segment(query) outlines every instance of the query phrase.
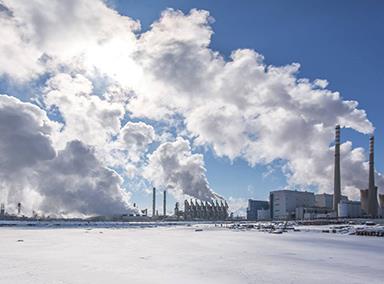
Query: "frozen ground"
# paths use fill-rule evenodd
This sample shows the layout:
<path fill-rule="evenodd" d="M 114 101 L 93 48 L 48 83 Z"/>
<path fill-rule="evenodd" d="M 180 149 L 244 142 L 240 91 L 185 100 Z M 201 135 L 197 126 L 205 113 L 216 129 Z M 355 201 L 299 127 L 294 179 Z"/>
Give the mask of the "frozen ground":
<path fill-rule="evenodd" d="M 254 231 L 241 231 L 209 227 L 205 225 L 200 225 L 204 231 L 195 231 L 196 227 L 125 228 L 121 229 L 111 228 L 62 228 L 58 229 L 40 228 L 0 228 L 0 283 L 166 283 L 327 283 L 383 283 L 384 275 L 384 238 L 356 236 L 310 232 L 291 232 L 277 235 Z"/>

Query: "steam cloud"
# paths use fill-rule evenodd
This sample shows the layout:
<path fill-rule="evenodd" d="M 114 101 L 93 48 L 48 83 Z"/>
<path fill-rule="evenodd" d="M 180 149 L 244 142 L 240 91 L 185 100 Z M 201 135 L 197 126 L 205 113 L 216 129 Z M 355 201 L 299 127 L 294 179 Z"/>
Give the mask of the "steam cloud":
<path fill-rule="evenodd" d="M 203 156 L 200 154 L 192 154 L 190 147 L 189 142 L 179 137 L 175 142 L 167 142 L 161 145 L 153 152 L 149 158 L 149 163 L 143 174 L 157 186 L 165 186 L 174 196 L 181 198 L 185 194 L 192 196 L 205 201 L 209 201 L 220 197 L 211 190 L 205 175 L 206 170 L 204 166 Z"/>
<path fill-rule="evenodd" d="M 79 141 L 70 141 L 65 148 L 57 153 L 53 147 L 50 135 L 54 127 L 47 117 L 43 110 L 29 103 L 23 103 L 16 98 L 0 95 L 0 130 L 2 134 L 0 138 L 0 176 L 2 183 L 2 202 L 5 197 L 11 206 L 21 202 L 27 212 L 33 209 L 47 213 L 58 215 L 65 215 L 82 214 L 89 215 L 102 214 L 106 215 L 133 212 L 129 205 L 129 194 L 121 189 L 122 179 L 117 173 L 103 166 L 95 156 L 93 149 Z"/>
<path fill-rule="evenodd" d="M 189 14 L 167 9 L 148 31 L 140 33 L 140 22 L 119 14 L 101 1 L 15 1 L 1 0 L 0 5 L 0 37 L 8 40 L 0 42 L 0 76 L 11 79 L 24 86 L 47 76 L 43 92 L 36 97 L 39 107 L 2 95 L 2 126 L 10 135 L 2 137 L 1 176 L 9 189 L 8 200 L 15 194 L 30 196 L 33 191 L 43 210 L 52 211 L 54 203 L 59 203 L 62 211 L 105 213 L 98 211 L 99 206 L 120 212 L 125 210 L 128 197 L 121 188 L 121 179 L 118 174 L 104 165 L 119 167 L 132 174 L 143 176 L 157 185 L 167 187 L 177 197 L 184 195 L 205 199 L 218 197 L 208 185 L 202 154 L 192 153 L 191 145 L 210 147 L 218 157 L 241 158 L 253 165 L 260 164 L 267 165 L 276 160 L 283 160 L 288 186 L 315 186 L 321 191 L 330 192 L 332 188 L 333 160 L 332 144 L 335 124 L 366 134 L 373 132 L 373 128 L 364 110 L 358 109 L 358 102 L 343 100 L 339 93 L 327 89 L 328 81 L 319 79 L 312 81 L 297 76 L 300 65 L 295 63 L 285 66 L 266 65 L 262 55 L 253 50 L 245 49 L 234 50 L 228 61 L 209 47 L 213 31 L 210 25 L 212 19 L 207 11 L 191 10 Z M 366 187 L 368 172 L 364 148 L 353 148 L 350 140 L 341 145 L 343 191 L 355 197 L 358 189 Z M 66 187 L 60 190 L 54 190 L 37 181 L 42 177 L 49 177 L 48 181 L 59 188 L 59 179 Z M 77 172 L 85 174 L 84 185 L 69 169 L 74 163 L 79 167 Z M 380 173 L 375 174 L 380 191 L 384 187 L 384 179 Z M 149 145 L 160 141 L 161 145 L 148 156 Z M 76 156 L 82 156 L 92 162 L 83 164 Z M 94 193 L 100 194 L 91 202 Z M 34 187 L 28 183 L 35 179 Z M 22 182 L 29 186 L 16 185 Z"/>

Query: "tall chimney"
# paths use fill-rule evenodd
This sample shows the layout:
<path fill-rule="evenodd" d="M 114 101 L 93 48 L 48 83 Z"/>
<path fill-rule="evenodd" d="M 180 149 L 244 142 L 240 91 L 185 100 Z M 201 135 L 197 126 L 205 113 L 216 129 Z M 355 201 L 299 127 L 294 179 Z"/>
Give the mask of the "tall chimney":
<path fill-rule="evenodd" d="M 163 216 L 166 217 L 166 190 L 164 190 L 163 193 Z"/>
<path fill-rule="evenodd" d="M 372 217 L 377 217 L 378 210 L 377 193 L 377 188 L 375 185 L 375 179 L 374 158 L 374 137 L 372 134 L 370 138 L 369 151 L 369 177 L 368 198 L 368 214 Z"/>
<path fill-rule="evenodd" d="M 340 127 L 338 124 L 335 129 L 335 156 L 334 177 L 334 188 L 333 205 L 333 209 L 336 213 L 338 217 L 338 204 L 340 203 L 341 195 L 341 188 L 340 167 Z"/>
<path fill-rule="evenodd" d="M 153 200 L 152 213 L 152 217 L 155 217 L 156 209 L 156 189 L 157 188 L 153 187 Z"/>
<path fill-rule="evenodd" d="M 373 134 L 370 138 L 369 149 L 369 189 L 375 187 L 374 167 L 374 137 Z"/>

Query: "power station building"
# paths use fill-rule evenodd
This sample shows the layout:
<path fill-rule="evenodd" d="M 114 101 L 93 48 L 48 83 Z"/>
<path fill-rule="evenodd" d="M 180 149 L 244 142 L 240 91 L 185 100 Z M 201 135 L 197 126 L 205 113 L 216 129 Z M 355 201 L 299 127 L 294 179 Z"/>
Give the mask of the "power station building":
<path fill-rule="evenodd" d="M 315 205 L 315 196 L 313 192 L 301 191 L 283 190 L 279 190 L 270 192 L 270 198 L 269 202 L 270 206 L 270 214 L 272 219 L 281 219 L 279 220 L 296 219 L 296 208 L 300 207 L 313 208 Z"/>
<path fill-rule="evenodd" d="M 263 211 L 268 211 L 269 213 L 269 203 L 268 201 L 258 200 L 249 199 L 248 201 L 247 214 L 247 220 L 260 220 L 269 219 L 268 215 Z"/>
<path fill-rule="evenodd" d="M 301 191 L 283 190 L 274 191 L 270 192 L 269 205 L 269 218 L 277 220 L 300 219 L 333 218 L 336 217 L 345 218 L 370 217 L 374 218 L 384 216 L 384 194 L 380 194 L 378 204 L 378 188 L 375 184 L 374 153 L 374 136 L 370 136 L 369 149 L 369 166 L 368 189 L 364 189 L 360 190 L 361 201 L 351 201 L 345 196 L 341 195 L 341 180 L 340 157 L 340 127 L 338 124 L 335 129 L 334 190 L 333 194 L 322 193 L 316 195 L 312 192 Z M 247 220 L 260 220 L 259 212 L 263 213 L 267 207 L 267 201 L 248 200 Z"/>
<path fill-rule="evenodd" d="M 220 201 L 220 203 L 216 200 L 217 201 L 205 202 L 201 201 L 200 203 L 196 200 L 194 203 L 191 199 L 189 203 L 187 199 L 184 202 L 184 220 L 226 220 L 228 217 L 228 205 L 226 201 Z"/>
<path fill-rule="evenodd" d="M 341 200 L 339 204 L 338 205 L 338 217 L 343 218 L 357 218 L 362 216 L 361 207 L 361 202 L 359 201 Z"/>

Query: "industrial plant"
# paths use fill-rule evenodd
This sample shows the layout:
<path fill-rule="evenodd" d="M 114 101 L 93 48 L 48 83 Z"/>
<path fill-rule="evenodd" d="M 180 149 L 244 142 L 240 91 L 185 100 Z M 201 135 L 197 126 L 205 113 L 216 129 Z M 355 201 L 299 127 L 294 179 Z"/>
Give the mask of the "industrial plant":
<path fill-rule="evenodd" d="M 360 190 L 360 201 L 353 201 L 348 199 L 348 197 L 342 194 L 341 187 L 340 144 L 340 127 L 338 124 L 335 129 L 334 166 L 334 183 L 333 194 L 324 193 L 318 194 L 309 191 L 281 190 L 270 191 L 269 200 L 257 200 L 249 199 L 248 203 L 246 219 L 250 221 L 273 220 L 302 220 L 348 218 L 382 218 L 384 215 L 384 194 L 378 194 L 378 188 L 375 184 L 374 153 L 374 137 L 372 134 L 369 140 L 369 164 L 368 187 Z M 209 201 L 196 200 L 184 200 L 183 207 L 176 201 L 173 214 L 167 214 L 167 191 L 163 190 L 162 205 L 162 214 L 156 208 L 156 188 L 152 188 L 152 210 L 151 215 L 148 215 L 148 209 L 137 210 L 137 214 L 130 214 L 111 216 L 93 216 L 86 220 L 98 220 L 131 221 L 138 220 L 143 221 L 164 220 L 171 221 L 218 221 L 233 220 L 233 215 L 228 213 L 229 207 L 226 201 L 218 199 Z M 0 219 L 48 219 L 51 217 L 39 216 L 34 212 L 32 217 L 27 217 L 22 214 L 22 205 L 18 202 L 15 215 L 6 213 L 5 203 L 0 203 Z M 133 205 L 137 209 L 136 204 Z"/>
<path fill-rule="evenodd" d="M 184 209 L 180 208 L 179 202 L 176 202 L 173 216 L 167 216 L 166 208 L 167 208 L 166 198 L 167 194 L 166 190 L 163 191 L 163 215 L 159 215 L 156 209 L 156 188 L 153 188 L 152 195 L 152 219 L 180 220 L 189 221 L 223 221 L 228 219 L 228 209 L 229 207 L 226 201 L 213 200 L 210 202 L 187 200 L 184 201 Z"/>
<path fill-rule="evenodd" d="M 334 172 L 334 187 L 333 194 L 316 194 L 312 192 L 288 190 L 279 190 L 270 192 L 269 201 L 257 200 L 248 199 L 247 220 L 291 220 L 345 218 L 382 218 L 384 214 L 384 194 L 378 194 L 378 188 L 375 184 L 374 153 L 374 137 L 372 134 L 369 140 L 369 164 L 368 189 L 360 189 L 360 201 L 355 201 L 349 200 L 347 196 L 342 195 L 341 188 L 340 149 L 340 127 L 338 124 L 335 129 L 335 149 Z"/>

